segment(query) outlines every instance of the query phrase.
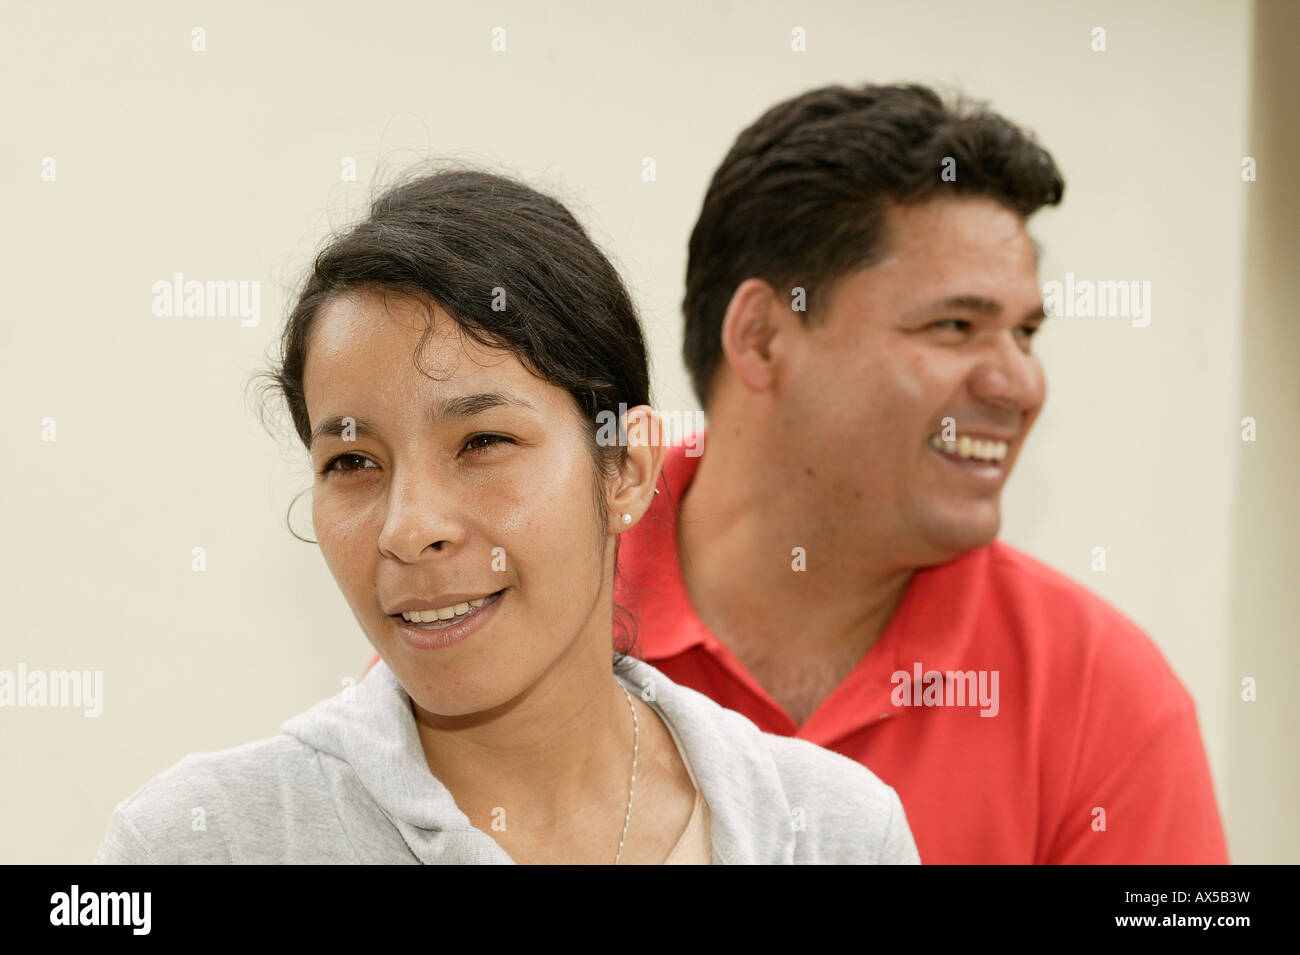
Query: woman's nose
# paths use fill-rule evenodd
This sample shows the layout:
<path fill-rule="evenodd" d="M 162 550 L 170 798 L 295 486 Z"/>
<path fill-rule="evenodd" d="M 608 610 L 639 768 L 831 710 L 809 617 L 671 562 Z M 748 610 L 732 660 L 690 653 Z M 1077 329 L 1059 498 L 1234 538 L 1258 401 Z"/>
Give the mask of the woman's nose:
<path fill-rule="evenodd" d="M 463 541 L 465 533 L 463 524 L 456 515 L 455 494 L 426 473 L 394 478 L 389 489 L 385 519 L 379 538 L 380 551 L 406 563 L 415 563 L 429 546 L 438 551 L 454 547 Z"/>

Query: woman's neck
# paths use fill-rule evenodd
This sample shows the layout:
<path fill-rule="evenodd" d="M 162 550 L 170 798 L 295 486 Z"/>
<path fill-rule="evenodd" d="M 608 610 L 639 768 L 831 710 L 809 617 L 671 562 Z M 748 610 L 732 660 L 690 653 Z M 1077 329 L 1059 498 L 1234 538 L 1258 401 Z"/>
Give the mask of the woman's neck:
<path fill-rule="evenodd" d="M 564 655 L 530 688 L 494 710 L 462 717 L 442 717 L 412 705 L 425 757 L 432 773 L 444 784 L 474 825 L 506 843 L 499 834 L 510 831 L 512 838 L 541 837 L 571 829 L 576 819 L 617 815 L 621 829 L 633 756 L 633 720 L 623 688 L 612 675 L 610 650 L 606 647 Z M 597 831 L 609 830 L 613 822 L 602 819 Z"/>

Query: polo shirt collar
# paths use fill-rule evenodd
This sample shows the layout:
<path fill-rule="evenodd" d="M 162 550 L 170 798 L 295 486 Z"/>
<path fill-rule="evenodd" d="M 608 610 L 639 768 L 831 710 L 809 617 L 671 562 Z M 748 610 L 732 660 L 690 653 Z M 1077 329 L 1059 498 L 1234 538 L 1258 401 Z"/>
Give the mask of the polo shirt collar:
<path fill-rule="evenodd" d="M 916 662 L 926 670 L 962 669 L 971 665 L 966 658 L 985 604 L 990 548 L 981 546 L 941 565 L 917 569 L 887 626 L 850 675 L 832 695 L 853 686 L 873 696 L 868 708 L 874 708 L 877 687 L 882 687 L 887 698 L 889 675 L 900 669 L 911 673 Z M 694 612 L 685 586 L 677 544 L 678 510 L 705 453 L 705 431 L 701 431 L 690 443 L 701 449 L 699 454 L 687 455 L 687 442 L 666 449 L 660 484 L 668 492 L 656 495 L 650 510 L 633 534 L 626 535 L 627 555 L 624 592 L 634 600 L 642 658 L 654 663 L 700 647 L 716 655 L 729 653 Z M 805 727 L 818 719 L 822 706 Z"/>

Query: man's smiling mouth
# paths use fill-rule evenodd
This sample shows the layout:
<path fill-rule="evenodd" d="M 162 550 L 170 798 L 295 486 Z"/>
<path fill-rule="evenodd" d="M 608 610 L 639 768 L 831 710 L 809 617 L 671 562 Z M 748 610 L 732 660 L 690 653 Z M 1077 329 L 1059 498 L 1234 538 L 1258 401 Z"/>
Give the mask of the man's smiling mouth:
<path fill-rule="evenodd" d="M 937 433 L 930 436 L 928 442 L 930 446 L 941 453 L 957 459 L 972 460 L 999 464 L 1007 456 L 1009 444 L 1006 440 L 991 438 L 973 437 L 969 435 L 959 435 L 955 441 L 946 441 Z"/>

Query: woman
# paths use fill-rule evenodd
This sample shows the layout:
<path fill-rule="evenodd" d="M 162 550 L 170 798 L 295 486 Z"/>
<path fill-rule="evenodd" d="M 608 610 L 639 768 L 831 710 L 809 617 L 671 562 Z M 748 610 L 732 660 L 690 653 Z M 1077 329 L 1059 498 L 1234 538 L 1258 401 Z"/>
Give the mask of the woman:
<path fill-rule="evenodd" d="M 270 375 L 316 468 L 312 516 L 322 552 L 357 621 L 381 658 L 359 685 L 285 723 L 279 736 L 217 753 L 188 756 L 116 808 L 96 862 L 746 863 L 919 861 L 898 796 L 863 766 L 807 742 L 763 734 L 747 719 L 670 680 L 625 652 L 611 654 L 618 536 L 649 510 L 664 451 L 659 442 L 601 440 L 599 423 L 626 406 L 620 434 L 655 433 L 645 346 L 632 303 L 615 270 L 562 205 L 517 182 L 482 172 L 457 170 L 425 175 L 390 190 L 374 203 L 368 218 L 321 251 L 283 332 L 281 360 Z"/>

